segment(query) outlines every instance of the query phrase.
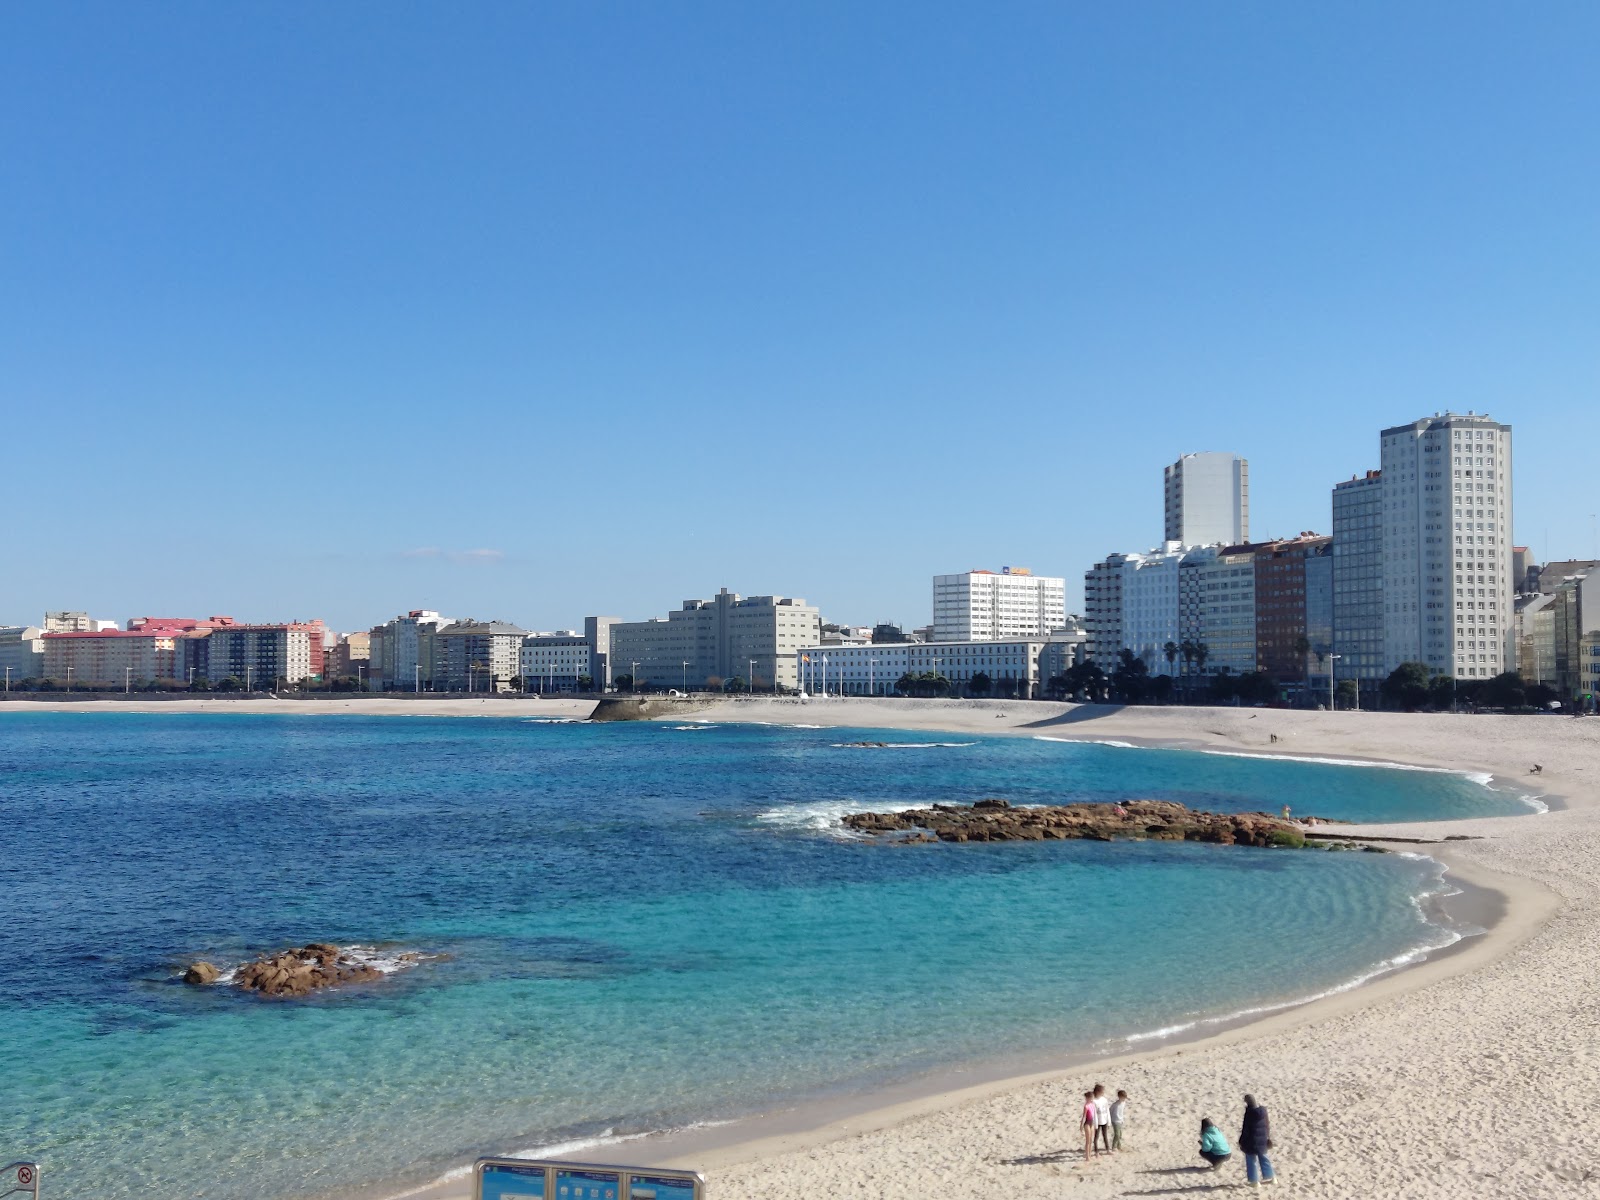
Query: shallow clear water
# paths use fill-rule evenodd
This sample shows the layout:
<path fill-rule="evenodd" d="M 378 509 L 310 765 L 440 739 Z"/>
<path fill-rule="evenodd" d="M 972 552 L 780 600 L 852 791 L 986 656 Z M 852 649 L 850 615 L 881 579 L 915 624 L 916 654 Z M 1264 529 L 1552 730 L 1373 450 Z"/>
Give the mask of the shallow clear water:
<path fill-rule="evenodd" d="M 838 835 L 838 812 L 998 795 L 1023 803 L 1161 797 L 1215 809 L 1280 809 L 1356 820 L 1527 811 L 1463 776 L 1015 739 L 768 727 L 550 724 L 517 720 L 106 714 L 0 718 L 0 971 L 5 1090 L 0 1093 L 0 1151 L 40 1157 L 53 1197 L 107 1199 L 151 1195 L 263 1200 L 385 1178 L 426 1178 L 475 1154 L 735 1115 L 831 1090 L 864 1088 L 961 1062 L 1098 1047 L 1141 1032 L 1323 992 L 1442 939 L 1412 900 L 1438 883 L 1432 862 L 1396 855 L 1302 853 L 1168 844 L 1055 843 L 894 848 Z M 450 955 L 375 985 L 289 1004 L 182 986 L 175 973 L 194 957 L 232 964 L 259 950 L 310 940 L 392 944 Z M 907 744 L 877 751 L 840 745 L 863 738 Z"/>

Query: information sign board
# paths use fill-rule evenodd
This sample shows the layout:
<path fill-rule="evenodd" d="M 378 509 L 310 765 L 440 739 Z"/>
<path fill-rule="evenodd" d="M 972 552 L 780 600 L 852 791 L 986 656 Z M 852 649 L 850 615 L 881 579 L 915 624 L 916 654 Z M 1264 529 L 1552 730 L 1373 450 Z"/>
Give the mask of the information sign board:
<path fill-rule="evenodd" d="M 705 1180 L 699 1173 L 664 1168 L 578 1163 L 569 1161 L 504 1158 L 482 1158 L 474 1164 L 474 1200 L 705 1200 Z"/>

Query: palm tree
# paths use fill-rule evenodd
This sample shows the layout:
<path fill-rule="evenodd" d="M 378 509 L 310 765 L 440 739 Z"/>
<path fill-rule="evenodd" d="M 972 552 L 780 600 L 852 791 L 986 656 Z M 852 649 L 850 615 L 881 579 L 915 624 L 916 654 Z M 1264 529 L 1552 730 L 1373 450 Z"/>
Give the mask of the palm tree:
<path fill-rule="evenodd" d="M 1170 675 L 1174 664 L 1179 654 L 1179 646 L 1174 642 L 1169 640 L 1164 644 L 1163 653 L 1169 665 L 1169 675 Z"/>
<path fill-rule="evenodd" d="M 1194 646 L 1194 658 L 1198 669 L 1203 675 L 1205 664 L 1210 655 L 1209 649 L 1204 642 L 1196 642 Z"/>

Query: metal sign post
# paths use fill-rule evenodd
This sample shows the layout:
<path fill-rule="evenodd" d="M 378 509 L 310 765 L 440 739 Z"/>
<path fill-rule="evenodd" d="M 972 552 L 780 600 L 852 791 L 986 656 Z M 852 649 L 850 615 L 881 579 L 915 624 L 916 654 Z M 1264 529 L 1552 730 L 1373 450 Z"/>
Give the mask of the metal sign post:
<path fill-rule="evenodd" d="M 0 1186 L 8 1189 L 0 1192 L 0 1198 L 22 1194 L 36 1199 L 39 1195 L 39 1179 L 40 1171 L 37 1163 L 29 1161 L 18 1161 L 0 1168 Z"/>
<path fill-rule="evenodd" d="M 474 1165 L 474 1200 L 705 1200 L 705 1180 L 699 1173 L 661 1168 L 579 1163 L 559 1160 L 536 1160 L 509 1158 L 480 1158 Z"/>

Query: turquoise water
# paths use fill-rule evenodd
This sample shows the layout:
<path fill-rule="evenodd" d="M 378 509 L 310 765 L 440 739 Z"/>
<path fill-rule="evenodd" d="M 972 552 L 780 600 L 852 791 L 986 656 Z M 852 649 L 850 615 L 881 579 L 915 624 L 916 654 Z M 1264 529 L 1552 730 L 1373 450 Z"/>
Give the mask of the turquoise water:
<path fill-rule="evenodd" d="M 104 714 L 0 718 L 0 967 L 6 1090 L 0 1094 L 0 1153 L 41 1158 L 53 1197 L 105 1200 L 151 1195 L 263 1200 L 384 1179 L 423 1180 L 474 1155 L 725 1118 L 824 1093 L 869 1088 L 956 1064 L 1023 1056 L 1045 1067 L 1064 1051 L 1111 1047 L 1139 1034 L 1318 994 L 1448 938 L 1412 901 L 1439 884 L 1432 862 L 1398 855 L 1330 854 L 1164 844 L 1061 843 L 893 848 L 839 835 L 840 811 L 1002 795 L 1020 803 L 1167 797 L 1215 809 L 1294 809 L 1356 820 L 1528 811 L 1465 776 L 1038 741 L 774 727 L 552 724 L 517 720 Z M 289 1004 L 182 986 L 175 973 L 197 956 L 232 965 L 256 951 L 312 939 L 446 955 L 369 987 Z M 868 738 L 903 744 L 873 751 L 839 744 Z"/>

